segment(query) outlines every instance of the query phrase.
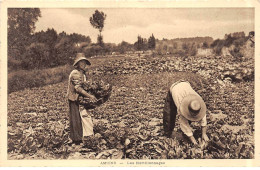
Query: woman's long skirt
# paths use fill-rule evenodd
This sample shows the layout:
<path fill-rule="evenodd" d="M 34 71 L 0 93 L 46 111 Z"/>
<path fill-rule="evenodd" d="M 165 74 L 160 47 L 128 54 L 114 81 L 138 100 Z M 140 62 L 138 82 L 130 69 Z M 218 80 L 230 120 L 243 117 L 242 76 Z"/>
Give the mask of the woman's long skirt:
<path fill-rule="evenodd" d="M 77 101 L 70 101 L 69 99 L 69 111 L 70 127 L 70 136 L 71 140 L 76 141 L 81 141 L 83 136 L 83 132 L 81 118 L 79 109 L 79 105 Z"/>

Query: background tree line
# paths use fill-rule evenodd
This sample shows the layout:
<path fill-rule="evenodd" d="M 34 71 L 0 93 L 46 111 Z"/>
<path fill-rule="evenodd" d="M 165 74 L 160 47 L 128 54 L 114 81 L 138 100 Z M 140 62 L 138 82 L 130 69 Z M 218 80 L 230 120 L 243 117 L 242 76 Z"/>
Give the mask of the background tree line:
<path fill-rule="evenodd" d="M 210 45 L 210 48 L 212 48 L 214 53 L 217 55 L 221 55 L 223 51 L 224 47 L 225 48 L 229 49 L 230 54 L 235 57 L 239 59 L 243 58 L 243 54 L 242 50 L 244 50 L 246 44 L 250 38 L 250 34 L 254 36 L 254 31 L 250 31 L 246 37 L 246 34 L 243 32 L 238 32 L 227 34 L 225 34 L 224 39 L 217 39 L 213 41 Z M 254 45 L 253 43 L 251 47 L 255 46 Z M 250 44 L 252 43 L 250 42 L 249 42 Z"/>
<path fill-rule="evenodd" d="M 250 37 L 254 36 L 254 31 L 250 31 L 247 36 L 244 32 L 236 32 L 228 34 L 227 34 L 222 38 L 224 39 L 219 39 L 213 40 L 213 38 L 209 37 L 205 37 L 183 38 L 178 38 L 169 40 L 167 39 L 160 40 L 156 40 L 156 46 L 155 50 L 159 55 L 172 54 L 181 57 L 196 56 L 198 52 L 198 49 L 211 49 L 213 53 L 213 55 L 219 55 L 217 56 L 223 55 L 223 50 L 226 49 L 229 51 L 230 55 L 235 57 L 237 58 L 241 58 L 244 56 L 245 46 L 250 39 Z M 254 46 L 254 42 L 251 43 L 252 39 L 250 42 L 252 48 Z"/>
<path fill-rule="evenodd" d="M 182 57 L 195 56 L 199 48 L 205 49 L 210 47 L 216 55 L 221 55 L 223 48 L 233 46 L 229 53 L 236 57 L 242 57 L 241 51 L 242 47 L 249 38 L 244 32 L 239 32 L 225 35 L 223 39 L 214 40 L 210 37 L 178 38 L 170 40 L 166 39 L 160 40 L 156 39 L 153 34 L 147 39 L 138 34 L 136 42 L 132 44 L 124 41 L 118 44 L 106 43 L 103 40 L 102 31 L 104 31 L 105 21 L 107 16 L 101 11 L 96 10 L 94 14 L 90 17 L 89 21 L 92 26 L 99 31 L 97 38 L 97 43 L 92 43 L 90 37 L 76 33 L 68 34 L 65 32 L 57 33 L 57 31 L 52 28 L 50 28 L 45 31 L 35 32 L 35 24 L 41 16 L 41 12 L 39 8 L 8 8 L 8 67 L 9 71 L 22 69 L 49 68 L 72 63 L 76 52 L 82 52 L 86 54 L 86 56 L 108 55 L 114 52 L 122 54 L 128 52 L 152 50 L 154 52 L 158 54 L 172 54 Z"/>
<path fill-rule="evenodd" d="M 153 34 L 149 37 L 148 41 L 146 38 L 143 38 L 139 35 L 138 34 L 137 40 L 134 44 L 134 46 L 135 50 L 139 51 L 141 50 L 145 51 L 146 50 L 151 50 L 155 49 L 156 43 L 156 41 L 154 36 Z"/>
<path fill-rule="evenodd" d="M 9 71 L 22 69 L 26 69 L 28 70 L 36 68 L 49 68 L 72 63 L 76 52 L 83 52 L 89 57 L 91 56 L 112 54 L 112 52 L 116 52 L 123 54 L 129 51 L 155 49 L 155 39 L 153 35 L 147 40 L 138 36 L 137 45 L 123 41 L 117 45 L 112 43 L 104 43 L 103 38 L 101 34 L 104 29 L 106 15 L 101 11 L 96 10 L 94 14 L 90 18 L 90 24 L 99 31 L 99 35 L 97 37 L 97 43 L 92 43 L 91 37 L 75 33 L 71 34 L 67 34 L 66 32 L 57 33 L 56 29 L 49 28 L 45 31 L 35 32 L 35 24 L 41 16 L 41 12 L 39 8 L 10 8 L 8 11 L 8 65 Z"/>

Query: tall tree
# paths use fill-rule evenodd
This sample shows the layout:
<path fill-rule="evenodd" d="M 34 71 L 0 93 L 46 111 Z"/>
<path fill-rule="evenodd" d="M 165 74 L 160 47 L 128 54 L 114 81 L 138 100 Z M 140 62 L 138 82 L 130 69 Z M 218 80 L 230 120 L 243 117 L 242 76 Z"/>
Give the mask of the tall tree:
<path fill-rule="evenodd" d="M 8 11 L 8 56 L 12 56 L 16 58 L 20 57 L 23 53 L 25 51 L 25 47 L 29 45 L 31 36 L 35 29 L 35 23 L 41 15 L 40 9 L 38 8 L 9 8 Z"/>
<path fill-rule="evenodd" d="M 40 32 L 36 32 L 33 36 L 34 43 L 35 42 L 43 43 L 47 45 L 51 48 L 53 48 L 57 40 L 58 36 L 57 31 L 52 28 L 53 29 L 48 28 L 46 31 L 46 32 L 42 31 Z"/>
<path fill-rule="evenodd" d="M 103 36 L 102 35 L 98 35 L 97 40 L 98 44 L 102 47 L 104 47 Z"/>
<path fill-rule="evenodd" d="M 151 37 L 149 37 L 148 42 L 148 48 L 153 50 L 154 48 L 155 50 L 156 42 L 154 35 L 153 36 L 153 33 Z"/>
<path fill-rule="evenodd" d="M 143 50 L 144 49 L 144 45 L 145 41 L 140 35 L 138 35 L 137 40 L 138 41 L 134 43 L 134 45 L 137 51 L 138 50 Z"/>
<path fill-rule="evenodd" d="M 106 16 L 106 14 L 104 12 L 96 10 L 94 14 L 93 14 L 91 18 L 90 16 L 90 22 L 93 27 L 99 30 L 98 43 L 101 46 L 103 46 L 103 35 L 102 37 L 101 33 L 103 30 L 105 22 Z"/>

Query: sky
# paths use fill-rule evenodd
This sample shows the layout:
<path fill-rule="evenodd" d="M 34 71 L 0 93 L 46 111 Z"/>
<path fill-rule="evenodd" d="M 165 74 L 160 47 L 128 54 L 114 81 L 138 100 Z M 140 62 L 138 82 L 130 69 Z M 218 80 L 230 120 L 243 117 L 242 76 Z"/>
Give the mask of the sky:
<path fill-rule="evenodd" d="M 149 38 L 153 33 L 156 39 L 172 39 L 176 38 L 199 37 L 209 36 L 215 39 L 219 38 L 223 38 L 225 34 L 244 31 L 247 36 L 249 32 L 254 30 L 254 8 L 98 8 L 97 10 L 102 11 L 107 15 L 104 28 L 102 33 L 104 42 L 117 44 L 123 41 L 126 41 L 130 43 L 137 41 L 137 36 L 140 35 L 144 38 Z M 97 41 L 98 30 L 93 28 L 88 20 L 97 9 L 91 8 L 40 8 L 42 17 L 40 17 L 36 23 L 36 32 L 41 30 L 45 31 L 49 28 L 54 28 L 59 33 L 63 31 L 69 34 L 72 33 L 79 33 L 90 37 L 93 43 Z"/>

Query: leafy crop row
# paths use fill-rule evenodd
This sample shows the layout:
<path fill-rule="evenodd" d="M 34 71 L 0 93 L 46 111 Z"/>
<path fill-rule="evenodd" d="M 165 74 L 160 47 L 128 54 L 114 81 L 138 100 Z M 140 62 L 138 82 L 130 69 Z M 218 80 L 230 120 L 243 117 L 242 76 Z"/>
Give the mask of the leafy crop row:
<path fill-rule="evenodd" d="M 212 158 L 216 159 L 227 158 L 254 158 L 254 82 L 253 71 L 243 74 L 241 79 L 234 79 L 223 76 L 226 71 L 247 70 L 253 70 L 253 61 L 245 61 L 241 63 L 233 63 L 227 59 L 206 59 L 182 60 L 172 57 L 166 58 L 135 58 L 116 60 L 90 71 L 90 75 L 98 79 L 105 80 L 114 86 L 109 100 L 102 105 L 89 111 L 93 116 L 95 137 L 85 142 L 84 145 L 68 145 L 69 137 L 68 105 L 66 97 L 67 81 L 38 88 L 34 88 L 8 94 L 8 153 L 10 159 L 126 159 L 171 159 Z M 192 85 L 205 100 L 207 106 L 208 134 L 211 141 L 207 144 L 200 142 L 200 148 L 193 147 L 182 134 L 178 122 L 174 131 L 174 138 L 167 138 L 163 135 L 162 118 L 162 111 L 169 84 L 179 79 L 186 79 L 192 82 Z M 192 124 L 193 128 L 199 130 L 194 132 L 196 140 L 200 139 L 200 132 L 197 124 Z M 245 74 L 250 74 L 249 78 L 244 78 Z M 214 139 L 218 138 L 222 143 L 220 144 Z"/>

